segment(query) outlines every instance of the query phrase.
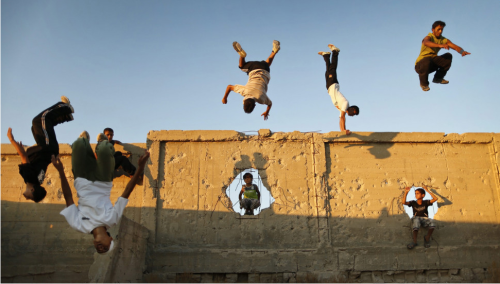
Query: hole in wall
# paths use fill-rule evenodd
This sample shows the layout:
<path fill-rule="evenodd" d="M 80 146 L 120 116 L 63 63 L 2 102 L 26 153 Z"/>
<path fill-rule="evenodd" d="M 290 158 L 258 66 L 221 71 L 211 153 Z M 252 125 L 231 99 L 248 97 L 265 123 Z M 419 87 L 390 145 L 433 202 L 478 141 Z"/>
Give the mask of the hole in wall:
<path fill-rule="evenodd" d="M 245 209 L 240 208 L 239 195 L 245 182 L 243 176 L 247 173 L 252 174 L 253 178 L 252 184 L 256 184 L 261 194 L 260 199 L 261 206 L 253 210 L 254 215 L 258 215 L 263 210 L 270 207 L 275 200 L 272 196 L 269 190 L 265 187 L 259 174 L 257 169 L 249 168 L 251 169 L 246 169 L 240 172 L 226 190 L 226 194 L 232 202 L 233 210 L 241 215 L 245 215 Z"/>
<path fill-rule="evenodd" d="M 434 218 L 434 217 L 438 210 L 438 203 L 437 201 L 432 204 L 432 205 L 428 207 L 429 218 Z M 413 186 L 410 190 L 406 198 L 406 202 L 409 202 L 413 200 L 416 200 L 415 195 L 415 189 L 421 187 L 417 187 Z M 413 208 L 405 205 L 404 206 L 405 211 L 410 218 L 414 217 L 413 216 Z M 432 200 L 432 197 L 428 191 L 426 191 L 426 193 L 423 199 L 424 200 Z"/>

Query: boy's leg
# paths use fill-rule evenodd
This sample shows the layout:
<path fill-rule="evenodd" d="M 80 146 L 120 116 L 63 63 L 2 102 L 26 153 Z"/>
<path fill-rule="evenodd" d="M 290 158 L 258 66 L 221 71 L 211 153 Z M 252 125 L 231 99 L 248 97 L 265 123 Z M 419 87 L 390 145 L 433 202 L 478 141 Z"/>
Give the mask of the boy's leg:
<path fill-rule="evenodd" d="M 428 74 L 433 72 L 430 71 L 431 63 L 432 58 L 428 57 L 425 57 L 419 61 L 415 66 L 415 71 L 418 73 L 421 87 L 422 86 L 427 86 L 429 85 L 428 78 Z"/>
<path fill-rule="evenodd" d="M 105 140 L 98 143 L 96 147 L 97 162 L 96 171 L 96 180 L 98 181 L 109 182 L 113 180 L 113 173 L 115 165 L 115 160 L 114 156 L 115 152 L 113 144 L 106 140 Z"/>
<path fill-rule="evenodd" d="M 114 169 L 116 170 L 117 169 L 121 166 L 126 173 L 130 175 L 128 176 L 133 176 L 135 173 L 136 169 L 134 165 L 132 164 L 128 158 L 124 156 L 119 152 L 118 152 L 114 155 L 115 161 L 115 165 Z"/>
<path fill-rule="evenodd" d="M 79 138 L 71 145 L 72 149 L 72 171 L 75 179 L 79 177 L 84 178 L 91 181 L 96 181 L 96 177 L 95 172 L 97 166 L 97 162 L 93 151 L 89 143 L 88 139 L 84 138 Z"/>
<path fill-rule="evenodd" d="M 336 71 L 338 63 L 338 56 L 339 52 L 333 51 L 331 53 L 331 63 L 330 60 L 330 55 L 328 54 L 323 55 L 323 57 L 326 63 L 326 68 L 325 77 L 326 81 L 327 89 L 332 85 L 336 83 L 338 84 L 337 75 Z"/>
<path fill-rule="evenodd" d="M 37 145 L 42 146 L 49 146 L 51 153 L 57 156 L 59 153 L 59 148 L 55 132 L 54 127 L 60 123 L 73 120 L 73 117 L 71 116 L 72 110 L 69 105 L 62 102 L 60 102 L 46 109 L 36 116 L 32 121 L 32 133 Z"/>
<path fill-rule="evenodd" d="M 445 53 L 444 55 L 438 56 L 432 58 L 432 65 L 435 65 L 436 70 L 437 70 L 434 76 L 433 81 L 435 83 L 441 83 L 451 66 L 452 60 L 452 54 L 450 53 Z"/>

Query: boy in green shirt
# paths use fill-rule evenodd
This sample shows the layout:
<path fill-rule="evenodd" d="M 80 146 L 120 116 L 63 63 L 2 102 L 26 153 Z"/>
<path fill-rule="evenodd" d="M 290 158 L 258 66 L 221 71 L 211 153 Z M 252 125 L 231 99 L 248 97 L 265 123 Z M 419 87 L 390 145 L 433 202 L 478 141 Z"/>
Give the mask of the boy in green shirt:
<path fill-rule="evenodd" d="M 430 33 L 423 39 L 420 53 L 415 64 L 415 71 L 419 74 L 420 84 L 423 91 L 429 91 L 428 74 L 435 72 L 433 83 L 443 84 L 447 84 L 450 82 L 444 79 L 444 78 L 448 70 L 450 69 L 452 61 L 452 54 L 446 53 L 438 57 L 437 54 L 441 48 L 447 49 L 451 48 L 455 50 L 463 56 L 471 54 L 465 51 L 460 47 L 454 44 L 448 39 L 441 35 L 446 24 L 441 21 L 435 21 L 432 26 L 432 33 Z"/>
<path fill-rule="evenodd" d="M 257 186 L 252 183 L 253 179 L 253 175 L 247 172 L 243 177 L 246 184 L 242 186 L 240 194 L 239 193 L 240 208 L 245 209 L 245 215 L 254 215 L 253 210 L 257 208 L 261 205 L 260 202 L 260 192 Z M 242 195 L 245 197 L 242 199 Z"/>

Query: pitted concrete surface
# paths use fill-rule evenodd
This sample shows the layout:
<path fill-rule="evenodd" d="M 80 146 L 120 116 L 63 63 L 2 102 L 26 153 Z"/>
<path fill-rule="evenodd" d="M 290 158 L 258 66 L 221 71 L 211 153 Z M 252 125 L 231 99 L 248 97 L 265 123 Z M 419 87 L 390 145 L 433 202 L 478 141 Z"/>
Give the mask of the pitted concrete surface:
<path fill-rule="evenodd" d="M 146 145 L 131 144 L 133 163 L 145 147 L 152 153 L 145 174 L 144 186 L 135 189 L 125 213 L 127 217 L 149 231 L 148 251 L 143 270 L 143 282 L 327 282 L 337 281 L 362 282 L 465 282 L 500 281 L 500 250 L 499 159 L 500 135 L 492 133 L 443 134 L 439 133 L 354 133 L 348 137 L 337 132 L 323 134 L 294 132 L 285 133 L 260 130 L 259 135 L 251 136 L 233 131 L 150 131 Z M 16 169 L 20 160 L 8 145 L 2 145 L 2 280 L 16 282 L 28 279 L 45 282 L 58 281 L 69 274 L 75 282 L 87 281 L 87 273 L 93 261 L 92 238 L 72 231 L 59 214 L 64 204 L 55 170 L 49 165 L 49 178 L 45 185 L 49 193 L 45 201 L 40 204 L 24 201 L 22 197 L 23 182 Z M 437 224 L 431 248 L 425 250 L 422 239 L 426 229 L 419 233 L 419 246 L 410 252 L 405 246 L 411 240 L 410 221 L 401 204 L 404 188 L 412 185 L 427 185 L 438 196 L 439 210 L 435 217 Z M 257 169 L 264 185 L 276 200 L 270 208 L 251 218 L 244 217 L 232 211 L 231 202 L 224 192 L 239 172 L 248 168 Z M 115 178 L 111 201 L 116 200 L 128 181 L 126 177 Z M 69 149 L 63 157 L 68 177 L 72 176 Z M 109 269 L 118 270 L 127 268 L 110 265 Z"/>

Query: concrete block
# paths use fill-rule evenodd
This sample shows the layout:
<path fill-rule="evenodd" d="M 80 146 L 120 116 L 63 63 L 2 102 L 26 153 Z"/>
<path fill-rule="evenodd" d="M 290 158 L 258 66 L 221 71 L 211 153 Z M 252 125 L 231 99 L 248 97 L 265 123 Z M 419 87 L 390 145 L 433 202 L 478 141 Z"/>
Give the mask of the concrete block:
<path fill-rule="evenodd" d="M 296 280 L 295 273 L 283 273 L 283 282 L 286 283 L 296 283 Z"/>
<path fill-rule="evenodd" d="M 200 284 L 201 283 L 212 283 L 213 281 L 213 275 L 209 273 L 205 273 L 201 274 Z"/>
<path fill-rule="evenodd" d="M 270 129 L 260 129 L 258 132 L 259 136 L 263 137 L 267 137 L 271 136 L 271 132 Z"/>
<path fill-rule="evenodd" d="M 472 270 L 474 277 L 475 280 L 481 282 L 486 278 L 485 271 L 486 273 L 485 269 L 481 268 L 473 268 Z"/>
<path fill-rule="evenodd" d="M 464 281 L 468 282 L 472 282 L 473 278 L 474 278 L 474 274 L 472 270 L 473 269 L 467 268 L 462 268 L 461 270 L 460 268 L 459 276 L 464 279 Z"/>
<path fill-rule="evenodd" d="M 383 277 L 382 272 L 378 271 L 374 271 L 373 273 L 372 271 L 372 275 L 373 283 L 384 283 L 384 281 Z"/>
<path fill-rule="evenodd" d="M 225 284 L 226 283 L 236 283 L 236 282 L 238 278 L 238 274 L 226 274 Z"/>
<path fill-rule="evenodd" d="M 248 276 L 248 282 L 251 283 L 258 283 L 262 282 L 260 280 L 260 274 L 258 273 L 250 273 Z"/>
<path fill-rule="evenodd" d="M 425 273 L 427 278 L 427 282 L 431 283 L 435 283 L 439 282 L 439 271 L 437 270 L 427 270 Z"/>

